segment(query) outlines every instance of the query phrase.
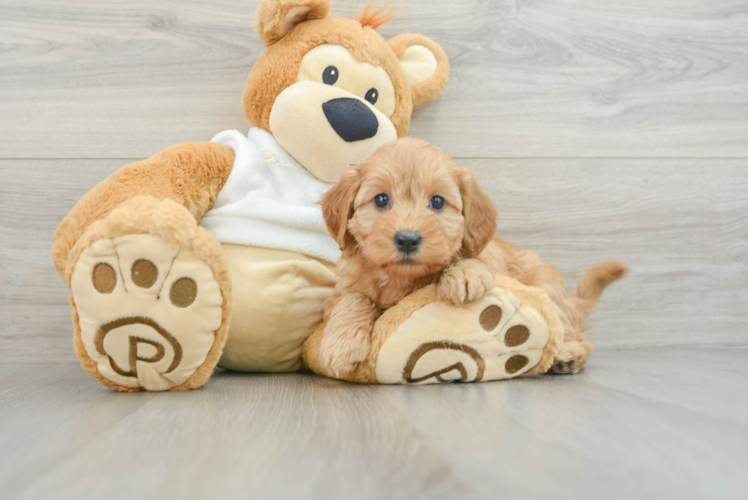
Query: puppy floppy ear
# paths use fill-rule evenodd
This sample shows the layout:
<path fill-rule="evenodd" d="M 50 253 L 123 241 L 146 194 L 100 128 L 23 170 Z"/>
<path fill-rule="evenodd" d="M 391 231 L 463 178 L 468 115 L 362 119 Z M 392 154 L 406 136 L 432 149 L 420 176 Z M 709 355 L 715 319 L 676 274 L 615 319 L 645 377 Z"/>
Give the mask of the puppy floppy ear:
<path fill-rule="evenodd" d="M 333 0 L 262 0 L 255 14 L 255 30 L 266 46 L 270 46 L 282 38 L 295 26 L 304 21 L 325 18 L 329 13 Z"/>
<path fill-rule="evenodd" d="M 323 216 L 328 230 L 332 237 L 335 238 L 341 250 L 345 250 L 348 238 L 347 232 L 348 222 L 353 213 L 353 205 L 361 184 L 359 172 L 356 168 L 347 171 L 333 187 L 323 195 L 321 202 Z"/>
<path fill-rule="evenodd" d="M 479 187 L 474 173 L 466 168 L 460 168 L 459 179 L 460 190 L 462 199 L 464 223 L 463 251 L 468 257 L 475 257 L 482 252 L 496 233 L 498 216 L 495 206 L 486 193 Z"/>
<path fill-rule="evenodd" d="M 441 94 L 448 80 L 449 74 L 449 63 L 446 55 L 440 46 L 428 37 L 418 34 L 402 34 L 391 39 L 388 43 L 399 59 L 407 81 L 410 86 L 413 108 L 419 107 L 433 100 Z"/>

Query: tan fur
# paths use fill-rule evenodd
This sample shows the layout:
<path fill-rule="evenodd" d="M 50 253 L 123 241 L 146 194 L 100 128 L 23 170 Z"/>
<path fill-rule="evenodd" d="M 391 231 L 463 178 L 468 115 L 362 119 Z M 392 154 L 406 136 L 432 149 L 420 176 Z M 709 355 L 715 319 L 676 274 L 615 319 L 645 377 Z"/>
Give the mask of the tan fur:
<path fill-rule="evenodd" d="M 325 330 L 326 324 L 321 324 L 304 344 L 302 353 L 305 367 L 319 374 L 332 377 L 337 377 L 352 382 L 367 384 L 376 382 L 376 366 L 377 356 L 372 354 L 380 351 L 383 344 L 399 325 L 419 309 L 438 300 L 436 288 L 433 284 L 417 291 L 401 300 L 396 307 L 385 310 L 376 321 L 373 332 L 370 336 L 369 349 L 369 355 L 355 366 L 355 370 L 335 373 L 322 363 L 322 358 L 320 354 L 322 342 L 325 336 Z"/>
<path fill-rule="evenodd" d="M 448 80 L 449 74 L 449 61 L 443 49 L 435 42 L 426 36 L 418 34 L 403 34 L 392 38 L 388 43 L 399 59 L 408 48 L 414 45 L 421 45 L 429 49 L 435 56 L 438 64 L 436 71 L 431 77 L 411 87 L 411 96 L 413 108 L 418 108 L 432 101 L 441 94 Z"/>
<path fill-rule="evenodd" d="M 328 15 L 332 4 L 331 0 L 264 0 L 259 5 L 255 15 L 255 31 L 267 47 L 280 40 L 292 27 L 301 22 L 316 19 L 322 19 Z M 291 17 L 297 11 L 298 15 Z"/>
<path fill-rule="evenodd" d="M 473 172 L 469 169 L 457 167 L 457 176 L 463 203 L 464 232 L 465 236 L 463 242 L 463 256 L 478 256 L 489 243 L 495 234 L 498 221 L 498 215 L 494 205 L 486 193 L 481 190 Z"/>
<path fill-rule="evenodd" d="M 565 330 L 564 340 L 552 369 L 557 372 L 577 371 L 583 367 L 594 346 L 583 338 L 588 318 L 606 286 L 623 275 L 625 267 L 622 263 L 613 261 L 594 268 L 582 279 L 576 297 L 569 297 L 566 293 L 563 277 L 558 269 L 543 262 L 536 253 L 523 250 L 494 236 L 497 223 L 496 209 L 490 199 L 479 187 L 472 172 L 459 166 L 443 151 L 423 141 L 412 139 L 401 139 L 382 147 L 369 159 L 348 172 L 322 199 L 323 214 L 329 230 L 338 241 L 343 254 L 337 268 L 337 285 L 326 305 L 326 319 L 339 315 L 347 318 L 346 323 L 329 323 L 323 333 L 339 339 L 353 327 L 359 339 L 361 329 L 370 328 L 371 317 L 357 318 L 341 310 L 348 306 L 347 295 L 365 296 L 373 307 L 384 309 L 391 307 L 415 291 L 432 283 L 439 283 L 438 294 L 441 299 L 460 304 L 482 296 L 491 289 L 493 275 L 509 276 L 526 285 L 543 288 L 555 303 Z M 324 352 L 344 344 L 339 340 L 321 347 L 322 364 L 327 370 L 332 365 L 352 367 L 366 357 L 360 351 L 349 347 L 338 352 Z M 420 248 L 410 259 L 397 252 L 393 239 L 396 232 L 404 229 L 417 230 L 423 238 Z M 429 208 L 429 199 L 435 195 L 443 196 L 447 203 L 441 212 Z M 373 200 L 381 192 L 390 197 L 390 207 L 383 209 L 375 207 Z"/>
<path fill-rule="evenodd" d="M 326 298 L 331 294 L 334 286 L 334 264 L 295 252 L 223 243 L 222 247 L 228 263 L 235 300 L 230 322 L 229 333 L 219 365 L 234 371 L 267 372 L 284 372 L 297 371 L 302 368 L 301 347 L 321 322 Z"/>
<path fill-rule="evenodd" d="M 467 303 L 484 296 L 494 287 L 494 275 L 485 264 L 475 259 L 466 259 L 457 262 L 443 271 L 439 281 L 438 293 L 440 299 L 457 304 Z"/>
<path fill-rule="evenodd" d="M 368 342 L 369 350 L 366 359 L 356 364 L 354 370 L 344 373 L 331 371 L 321 361 L 320 351 L 326 325 L 321 324 L 303 345 L 303 357 L 306 367 L 319 374 L 361 384 L 370 384 L 378 382 L 376 370 L 380 352 L 384 344 L 401 326 L 409 318 L 417 311 L 430 304 L 443 301 L 439 296 L 438 286 L 431 284 L 407 296 L 395 306 L 384 311 L 376 322 Z M 494 285 L 507 291 L 517 298 L 520 303 L 533 309 L 542 315 L 548 326 L 549 334 L 548 342 L 538 363 L 527 374 L 543 373 L 549 370 L 563 341 L 563 325 L 555 311 L 556 307 L 547 294 L 541 290 L 522 285 L 515 280 L 506 276 L 495 276 Z"/>
<path fill-rule="evenodd" d="M 324 43 L 338 45 L 347 49 L 356 60 L 384 68 L 392 81 L 397 99 L 394 112 L 390 117 L 399 137 L 404 137 L 408 132 L 412 109 L 427 103 L 441 94 L 448 79 L 449 64 L 446 56 L 438 44 L 422 35 L 401 35 L 392 39 L 389 45 L 372 27 L 362 25 L 355 20 L 330 14 L 323 19 L 316 19 L 301 23 L 290 30 L 285 36 L 268 47 L 253 67 L 248 78 L 243 98 L 245 119 L 250 123 L 270 132 L 269 118 L 273 104 L 280 93 L 296 81 L 303 56 L 312 49 Z M 423 45 L 433 52 L 439 63 L 435 74 L 427 80 L 412 88 L 408 84 L 398 58 L 407 47 L 416 43 Z"/>
<path fill-rule="evenodd" d="M 80 237 L 92 223 L 105 218 L 118 206 L 134 196 L 149 195 L 159 199 L 168 198 L 187 208 L 196 220 L 200 220 L 213 204 L 218 193 L 228 178 L 234 163 L 234 152 L 229 146 L 213 143 L 188 143 L 170 147 L 146 160 L 127 165 L 96 186 L 80 200 L 57 228 L 52 249 L 54 263 L 58 271 L 64 275 L 69 253 Z"/>
<path fill-rule="evenodd" d="M 400 138 L 407 135 L 412 109 L 411 93 L 397 58 L 384 39 L 372 28 L 362 26 L 353 19 L 343 18 L 332 14 L 325 18 L 302 23 L 293 28 L 287 35 L 269 47 L 255 64 L 250 72 L 244 94 L 244 114 L 248 122 L 270 132 L 269 118 L 273 104 L 280 93 L 295 82 L 302 57 L 313 48 L 324 43 L 339 45 L 345 47 L 357 61 L 364 62 L 385 68 L 392 81 L 398 100 L 393 114 L 390 118 Z"/>
<path fill-rule="evenodd" d="M 380 309 L 367 297 L 359 293 L 350 293 L 341 297 L 336 307 L 330 311 L 320 349 L 322 356 L 321 363 L 336 375 L 351 372 L 357 362 L 364 360 L 368 353 L 370 345 L 369 339 L 377 319 L 381 313 Z"/>
<path fill-rule="evenodd" d="M 594 344 L 585 339 L 584 333 L 589 327 L 588 320 L 605 288 L 611 283 L 624 276 L 626 269 L 625 264 L 617 261 L 610 261 L 590 269 L 580 281 L 582 295 L 568 296 L 562 273 L 554 266 L 543 263 L 539 255 L 531 250 L 524 250 L 517 246 L 495 237 L 478 258 L 484 262 L 496 273 L 509 276 L 526 285 L 543 288 L 557 305 L 557 311 L 564 325 L 564 340 L 551 370 L 556 373 L 574 373 L 583 368 L 594 348 Z"/>

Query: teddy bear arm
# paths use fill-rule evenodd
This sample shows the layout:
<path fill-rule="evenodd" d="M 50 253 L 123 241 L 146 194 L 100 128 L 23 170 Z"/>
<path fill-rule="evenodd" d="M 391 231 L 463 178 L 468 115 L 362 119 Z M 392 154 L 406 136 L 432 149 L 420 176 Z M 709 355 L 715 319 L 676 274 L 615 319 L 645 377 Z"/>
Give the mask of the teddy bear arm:
<path fill-rule="evenodd" d="M 54 263 L 58 271 L 64 276 L 68 255 L 80 237 L 93 222 L 103 219 L 117 207 L 134 196 L 149 195 L 159 199 L 171 199 L 186 207 L 198 222 L 215 202 L 216 197 L 228 178 L 234 164 L 234 151 L 229 146 L 213 143 L 188 143 L 170 147 L 145 160 L 127 165 L 93 188 L 80 200 L 57 228 L 52 249 Z"/>

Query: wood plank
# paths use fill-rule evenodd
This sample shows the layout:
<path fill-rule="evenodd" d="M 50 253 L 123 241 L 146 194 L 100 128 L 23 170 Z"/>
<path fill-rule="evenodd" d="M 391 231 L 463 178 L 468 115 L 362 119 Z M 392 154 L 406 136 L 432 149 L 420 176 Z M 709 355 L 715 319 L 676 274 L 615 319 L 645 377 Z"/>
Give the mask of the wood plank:
<path fill-rule="evenodd" d="M 415 113 L 411 134 L 447 148 L 451 154 L 464 157 L 747 157 L 748 145 L 748 40 L 745 30 L 745 3 L 741 0 L 685 0 L 600 2 L 595 0 L 482 1 L 412 0 L 402 5 L 400 21 L 380 28 L 386 37 L 407 31 L 422 32 L 442 43 L 452 62 L 452 77 L 443 98 Z M 31 3 L 0 0 L 0 109 L 0 158 L 117 158 L 146 157 L 173 143 L 208 140 L 217 132 L 231 128 L 246 129 L 239 103 L 247 73 L 263 49 L 252 29 L 257 0 L 112 1 L 95 3 L 79 0 L 42 0 Z M 364 5 L 364 0 L 336 0 L 333 12 L 350 17 Z"/>
<path fill-rule="evenodd" d="M 481 183 L 498 206 L 501 215 L 499 234 L 508 240 L 534 250 L 565 273 L 570 291 L 586 268 L 612 257 L 631 265 L 630 275 L 605 293 L 589 337 L 602 349 L 663 345 L 706 344 L 748 345 L 748 319 L 744 313 L 748 297 L 748 184 L 746 160 L 493 160 L 457 159 L 462 165 L 475 169 Z M 87 190 L 123 164 L 125 160 L 0 160 L 0 223 L 0 303 L 0 362 L 73 362 L 68 292 L 52 265 L 50 251 L 53 233 L 58 223 Z"/>
<path fill-rule="evenodd" d="M 676 375 L 685 351 L 661 349 L 658 357 L 650 356 L 650 362 L 630 365 L 626 362 L 641 350 L 606 352 L 605 357 L 593 358 L 585 372 L 576 377 L 545 377 L 512 381 L 497 388 L 500 384 L 472 387 L 457 396 L 451 392 L 452 387 L 433 387 L 434 395 L 418 390 L 408 394 L 409 417 L 422 422 L 421 435 L 440 453 L 448 456 L 458 475 L 470 484 L 490 485 L 510 498 L 669 498 L 673 494 L 690 498 L 707 498 L 718 493 L 737 498 L 746 492 L 742 479 L 730 486 L 717 470 L 722 468 L 721 450 L 733 449 L 734 444 L 715 436 L 720 443 L 713 448 L 701 442 L 705 437 L 687 429 L 701 419 L 702 412 L 685 410 L 679 397 L 667 398 L 661 394 L 677 383 Z M 719 378 L 735 391 L 729 397 L 707 395 L 712 385 L 696 383 L 691 389 L 705 404 L 714 403 L 722 415 L 732 415 L 737 388 L 727 375 Z M 708 373 L 728 359 L 740 365 L 746 358 L 746 350 L 715 349 L 711 352 L 691 353 L 702 361 L 701 367 Z M 650 384 L 662 387 L 659 398 L 640 397 L 639 388 L 627 381 L 637 379 L 650 379 Z M 746 428 L 744 419 L 738 424 L 715 419 L 712 429 L 723 426 L 740 441 Z M 460 410 L 444 408 L 460 397 L 458 405 L 474 410 L 470 418 Z M 599 380 L 620 380 L 617 391 Z M 699 473 L 692 472 L 691 459 L 705 468 Z M 492 464 L 488 467 L 477 466 L 478 462 Z"/>
<path fill-rule="evenodd" d="M 498 492 L 505 498 L 550 499 L 710 498 L 743 499 L 748 492 L 743 466 L 748 459 L 748 425 L 745 402 L 734 396 L 744 390 L 748 368 L 748 349 L 685 348 L 614 351 L 593 359 L 585 372 L 577 376 L 543 376 L 502 382 L 416 387 L 357 386 L 307 375 L 255 375 L 220 372 L 202 390 L 185 393 L 116 394 L 97 383 L 76 365 L 0 365 L 0 447 L 0 484 L 9 498 L 78 498 L 82 495 L 99 498 L 152 497 L 183 498 L 358 498 L 362 499 L 485 498 Z M 680 384 L 684 359 L 699 359 L 699 368 L 713 379 L 689 377 L 689 391 L 669 389 Z M 693 406 L 699 399 L 707 409 Z M 725 388 L 714 392 L 715 383 Z"/>
<path fill-rule="evenodd" d="M 18 160 L 1 160 L 0 166 L 0 281 L 2 288 L 0 295 L 0 362 L 77 362 L 72 346 L 72 329 L 68 290 L 51 262 L 51 249 L 55 228 L 80 198 L 97 183 L 126 163 L 126 160 L 46 160 L 40 161 Z"/>
<path fill-rule="evenodd" d="M 559 159 L 549 160 L 458 160 L 462 165 L 475 170 L 481 183 L 497 205 L 500 213 L 499 235 L 526 248 L 535 250 L 548 262 L 557 265 L 565 274 L 571 292 L 583 272 L 593 265 L 609 259 L 618 259 L 630 265 L 630 273 L 622 282 L 614 284 L 603 296 L 599 310 L 594 316 L 590 338 L 603 348 L 682 344 L 748 344 L 748 318 L 745 313 L 748 289 L 748 160 L 722 160 Z"/>
<path fill-rule="evenodd" d="M 743 365 L 748 352 L 745 346 L 725 348 L 707 346 L 691 347 L 669 346 L 656 348 L 644 348 L 621 351 L 604 351 L 595 353 L 595 371 L 588 371 L 589 379 L 612 390 L 620 391 L 657 402 L 678 406 L 685 410 L 698 412 L 709 416 L 741 425 L 748 425 L 748 398 L 735 396 L 748 393 L 748 377 L 743 376 L 746 369 Z M 721 363 L 711 363 L 707 360 L 722 357 Z"/>

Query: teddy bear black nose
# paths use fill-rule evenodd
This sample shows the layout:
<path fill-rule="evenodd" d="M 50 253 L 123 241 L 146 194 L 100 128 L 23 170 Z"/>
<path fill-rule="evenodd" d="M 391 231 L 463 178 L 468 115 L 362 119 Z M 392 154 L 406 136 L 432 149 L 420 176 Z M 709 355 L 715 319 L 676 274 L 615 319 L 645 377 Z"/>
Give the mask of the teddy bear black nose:
<path fill-rule="evenodd" d="M 419 247 L 422 240 L 421 236 L 417 231 L 409 230 L 402 230 L 397 232 L 394 239 L 397 249 L 401 252 L 407 255 L 413 253 L 418 250 Z"/>
<path fill-rule="evenodd" d="M 352 142 L 367 139 L 376 135 L 378 128 L 378 121 L 375 115 L 366 104 L 357 99 L 351 98 L 336 98 L 322 104 L 323 111 L 329 123 L 338 135 L 346 142 Z"/>

